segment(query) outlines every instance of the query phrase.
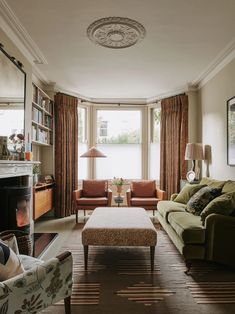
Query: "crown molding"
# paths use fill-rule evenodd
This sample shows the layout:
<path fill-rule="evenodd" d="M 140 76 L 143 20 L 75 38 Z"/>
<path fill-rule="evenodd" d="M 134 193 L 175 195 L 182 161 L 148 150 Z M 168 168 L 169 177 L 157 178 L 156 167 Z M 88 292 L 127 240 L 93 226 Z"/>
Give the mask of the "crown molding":
<path fill-rule="evenodd" d="M 196 79 L 191 82 L 191 85 L 196 86 L 200 89 L 202 87 L 209 81 L 217 74 L 228 64 L 235 58 L 235 37 L 217 56 L 208 66 Z"/>
<path fill-rule="evenodd" d="M 34 82 L 35 80 L 35 79 L 41 82 L 42 84 L 46 85 L 50 84 L 49 79 L 40 71 L 36 65 L 33 65 L 32 70 L 32 74 Z"/>
<path fill-rule="evenodd" d="M 31 63 L 40 64 L 48 64 L 48 63 L 44 55 L 23 26 L 17 17 L 8 5 L 5 0 L 0 0 L 0 25 L 3 30 L 8 36 L 16 45 L 23 54 Z"/>
<path fill-rule="evenodd" d="M 177 95 L 187 92 L 189 90 L 188 85 L 184 85 L 182 86 L 165 93 L 159 94 L 155 96 L 148 98 L 147 99 L 146 103 L 149 104 L 154 103 L 152 102 L 157 102 L 165 98 L 171 97 Z"/>

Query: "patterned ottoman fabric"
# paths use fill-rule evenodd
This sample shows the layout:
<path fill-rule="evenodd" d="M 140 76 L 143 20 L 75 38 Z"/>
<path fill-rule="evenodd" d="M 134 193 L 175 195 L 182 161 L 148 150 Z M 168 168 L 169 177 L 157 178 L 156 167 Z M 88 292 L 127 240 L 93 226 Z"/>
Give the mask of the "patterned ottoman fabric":
<path fill-rule="evenodd" d="M 95 209 L 82 231 L 82 245 L 96 245 L 119 246 L 155 246 L 157 242 L 157 233 L 150 219 L 143 208 L 127 208 L 129 207 L 117 208 L 101 207 Z"/>

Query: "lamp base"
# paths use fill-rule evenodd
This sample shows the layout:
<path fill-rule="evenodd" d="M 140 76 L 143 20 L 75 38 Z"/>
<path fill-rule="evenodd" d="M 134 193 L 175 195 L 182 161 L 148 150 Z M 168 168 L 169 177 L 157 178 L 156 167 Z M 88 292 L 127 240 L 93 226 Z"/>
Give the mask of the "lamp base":
<path fill-rule="evenodd" d="M 188 181 L 189 182 L 193 182 L 195 180 L 196 174 L 194 171 L 190 170 L 187 174 L 186 177 Z"/>

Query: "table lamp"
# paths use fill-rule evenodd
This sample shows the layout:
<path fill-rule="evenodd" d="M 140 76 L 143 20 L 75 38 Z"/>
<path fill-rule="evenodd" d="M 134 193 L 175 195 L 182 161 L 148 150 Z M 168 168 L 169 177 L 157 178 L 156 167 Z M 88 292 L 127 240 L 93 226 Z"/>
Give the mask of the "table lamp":
<path fill-rule="evenodd" d="M 191 170 L 187 173 L 187 179 L 189 182 L 198 181 L 200 176 L 200 169 L 198 166 L 198 160 L 203 160 L 204 158 L 203 149 L 203 145 L 200 143 L 188 143 L 186 147 L 185 156 L 185 160 L 192 160 L 192 166 Z"/>

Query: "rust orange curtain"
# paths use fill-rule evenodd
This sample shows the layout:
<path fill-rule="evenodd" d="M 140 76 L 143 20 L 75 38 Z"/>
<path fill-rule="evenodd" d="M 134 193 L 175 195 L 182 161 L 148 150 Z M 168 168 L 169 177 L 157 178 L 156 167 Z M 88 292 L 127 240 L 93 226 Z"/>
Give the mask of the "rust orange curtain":
<path fill-rule="evenodd" d="M 161 100 L 161 121 L 160 144 L 160 185 L 161 189 L 165 190 L 169 199 L 171 194 L 179 192 L 180 186 L 180 179 L 185 178 L 187 170 L 187 164 L 184 158 L 186 145 L 188 140 L 188 95 L 178 95 L 173 97 Z"/>
<path fill-rule="evenodd" d="M 77 189 L 78 181 L 77 175 L 78 159 L 78 116 L 77 112 L 78 98 L 60 93 L 57 93 L 55 99 L 55 181 L 56 185 L 55 200 L 55 211 L 56 217 L 60 218 L 68 216 L 73 213 L 73 190 Z"/>

